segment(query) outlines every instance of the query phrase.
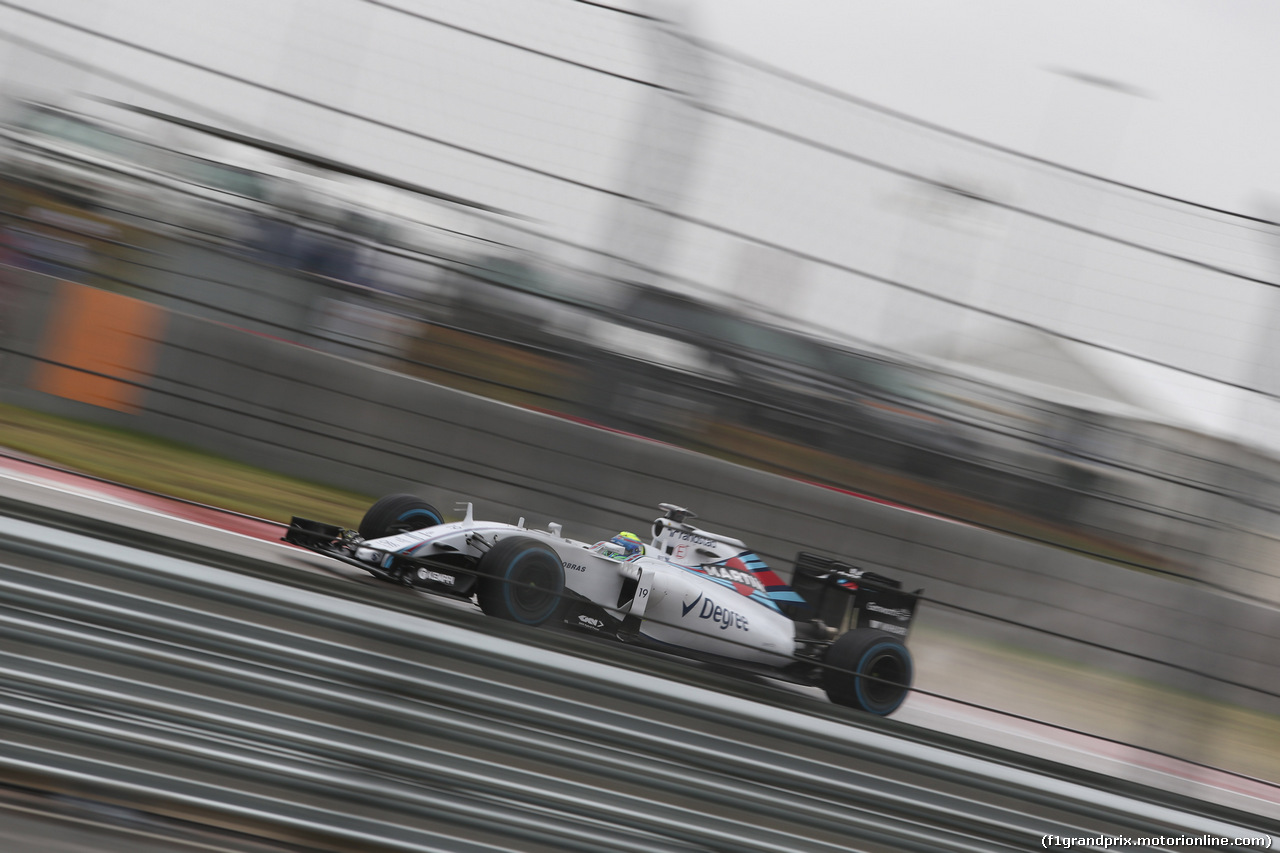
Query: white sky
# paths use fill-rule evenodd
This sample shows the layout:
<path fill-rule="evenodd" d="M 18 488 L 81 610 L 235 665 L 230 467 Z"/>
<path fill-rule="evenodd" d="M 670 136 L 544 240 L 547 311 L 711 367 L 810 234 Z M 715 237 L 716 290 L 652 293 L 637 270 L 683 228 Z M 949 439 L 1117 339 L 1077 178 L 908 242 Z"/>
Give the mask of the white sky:
<path fill-rule="evenodd" d="M 1111 177 L 1208 204 L 1256 214 L 1261 193 L 1280 194 L 1280 113 L 1274 105 L 1274 81 L 1280 78 L 1280 4 L 1264 0 L 835 0 L 691 0 L 695 25 L 709 38 L 814 80 L 934 122 Z M 1045 132 L 1065 111 L 1084 136 L 1103 136 L 1112 143 L 1100 152 L 1083 140 L 1052 137 Z M 1124 83 L 1145 96 L 1121 95 L 1089 87 L 1055 72 L 1065 69 Z"/>
<path fill-rule="evenodd" d="M 694 26 L 708 38 L 813 80 L 913 116 L 1008 147 L 1151 190 L 1242 213 L 1277 218 L 1272 200 L 1280 197 L 1280 111 L 1275 108 L 1274 80 L 1280 79 L 1280 4 L 1266 0 L 815 0 L 689 0 Z M 1092 352 L 1087 355 L 1121 377 L 1134 395 L 1182 422 L 1275 445 L 1274 429 L 1261 423 L 1256 398 L 1204 382 Z M 1202 347 L 1200 364 L 1216 363 L 1215 373 L 1250 385 L 1256 379 L 1247 363 L 1257 351 L 1275 294 L 1252 285 L 1228 295 L 1248 300 L 1207 335 L 1175 320 L 1163 341 L 1149 340 L 1152 349 Z M 1112 316 L 1130 328 L 1153 313 L 1177 313 L 1156 296 Z M 1253 273 L 1275 281 L 1275 256 L 1261 238 Z M 1083 337 L 1134 347 L 1119 328 L 1105 335 L 1097 327 L 1081 329 Z M 1082 82 L 1063 71 L 1117 82 L 1127 93 Z"/>

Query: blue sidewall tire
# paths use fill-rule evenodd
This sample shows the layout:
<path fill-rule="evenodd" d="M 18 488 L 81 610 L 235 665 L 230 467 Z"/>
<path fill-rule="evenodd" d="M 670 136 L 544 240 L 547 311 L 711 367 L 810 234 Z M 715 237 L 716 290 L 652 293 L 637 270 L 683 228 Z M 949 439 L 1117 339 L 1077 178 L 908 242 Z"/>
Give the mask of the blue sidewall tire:
<path fill-rule="evenodd" d="M 427 528 L 443 523 L 443 516 L 434 506 L 417 496 L 405 494 L 394 494 L 382 498 L 372 505 L 365 514 L 357 530 L 365 541 L 380 538 L 409 530 Z"/>
<path fill-rule="evenodd" d="M 563 564 L 554 550 L 534 539 L 520 537 L 499 541 L 479 562 L 480 583 L 476 594 L 482 610 L 488 615 L 530 626 L 538 626 L 555 619 L 565 604 L 565 581 Z M 536 582 L 545 593 L 527 588 L 530 582 Z"/>
<path fill-rule="evenodd" d="M 503 587 L 503 595 L 515 620 L 524 624 L 535 625 L 542 624 L 552 615 L 559 604 L 559 599 L 553 599 L 532 618 L 525 618 L 519 614 L 523 607 L 515 600 L 520 590 L 512 583 L 505 583 Z M 520 565 L 523 561 L 531 556 L 535 558 L 543 552 L 539 549 L 530 548 L 519 553 L 510 562 L 506 580 L 511 581 L 518 579 Z"/>
<path fill-rule="evenodd" d="M 907 685 L 911 684 L 913 676 L 913 662 L 909 653 L 903 645 L 894 641 L 885 641 L 873 645 L 864 652 L 858 662 L 856 671 L 860 674 L 866 671 L 877 656 L 887 650 L 891 650 L 902 659 L 905 670 L 903 680 Z M 876 703 L 867 694 L 868 687 L 873 690 L 877 682 L 870 682 L 863 678 L 856 678 L 855 689 L 859 705 L 869 712 L 880 715 L 889 715 L 902 705 L 909 691 L 904 688 L 896 699 L 888 703 Z"/>
<path fill-rule="evenodd" d="M 424 523 L 419 526 L 423 528 L 442 524 L 443 520 L 439 513 L 432 508 L 428 509 L 417 509 L 406 512 L 397 517 L 396 522 L 405 522 L 416 519 L 421 519 Z"/>
<path fill-rule="evenodd" d="M 897 710 L 905 700 L 912 682 L 914 666 L 909 652 L 899 638 L 882 631 L 868 628 L 855 628 L 838 637 L 827 650 L 824 660 L 830 667 L 823 674 L 822 685 L 832 702 L 859 709 L 875 715 L 886 716 Z M 881 677 L 900 683 L 897 688 L 869 678 L 878 670 Z"/>

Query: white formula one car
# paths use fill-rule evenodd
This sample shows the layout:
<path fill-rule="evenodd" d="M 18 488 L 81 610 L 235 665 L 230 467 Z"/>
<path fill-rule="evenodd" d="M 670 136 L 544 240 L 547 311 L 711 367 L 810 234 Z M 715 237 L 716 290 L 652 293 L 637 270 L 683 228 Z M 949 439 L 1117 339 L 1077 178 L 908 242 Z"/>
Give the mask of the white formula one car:
<path fill-rule="evenodd" d="M 486 614 L 532 626 L 560 622 L 579 629 L 696 658 L 725 661 L 782 679 L 823 687 L 831 701 L 881 715 L 891 714 L 904 700 L 912 679 L 912 660 L 904 644 L 920 592 L 906 592 L 897 581 L 805 552 L 797 557 L 793 586 L 786 584 L 741 541 L 691 526 L 691 511 L 663 503 L 664 516 L 653 522 L 652 539 L 646 546 L 633 537 L 588 543 L 562 537 L 559 523 L 542 530 L 526 528 L 524 518 L 513 524 L 475 520 L 469 503 L 462 521 L 446 523 L 438 510 L 415 495 L 391 495 L 372 505 L 356 531 L 294 517 L 284 540 L 359 567 L 385 581 L 425 591 L 475 600 Z"/>

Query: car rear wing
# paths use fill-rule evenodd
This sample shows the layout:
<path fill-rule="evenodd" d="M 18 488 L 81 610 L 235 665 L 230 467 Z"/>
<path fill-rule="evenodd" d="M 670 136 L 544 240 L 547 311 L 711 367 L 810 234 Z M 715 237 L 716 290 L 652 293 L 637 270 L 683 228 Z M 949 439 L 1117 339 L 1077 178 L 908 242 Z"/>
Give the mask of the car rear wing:
<path fill-rule="evenodd" d="M 861 570 L 828 557 L 801 551 L 797 556 L 791 586 L 812 608 L 816 617 L 841 634 L 855 627 L 877 629 L 906 639 L 922 589 L 912 592 L 903 590 L 901 582 L 876 573 Z"/>

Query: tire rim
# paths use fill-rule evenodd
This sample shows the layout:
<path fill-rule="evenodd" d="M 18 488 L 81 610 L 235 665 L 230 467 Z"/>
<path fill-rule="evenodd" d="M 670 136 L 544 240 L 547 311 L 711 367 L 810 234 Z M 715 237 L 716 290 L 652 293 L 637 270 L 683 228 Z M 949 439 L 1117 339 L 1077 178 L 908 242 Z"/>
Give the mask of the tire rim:
<path fill-rule="evenodd" d="M 862 679 L 862 691 L 869 704 L 879 707 L 887 706 L 899 701 L 905 691 L 903 685 L 906 680 L 906 667 L 898 655 L 888 652 L 884 652 L 877 655 L 872 659 L 863 674 L 869 677 Z"/>
<path fill-rule="evenodd" d="M 535 560 L 532 565 L 522 566 L 511 579 L 511 599 L 516 607 L 526 616 L 537 617 L 558 599 L 557 578 L 553 567 L 542 560 Z"/>

